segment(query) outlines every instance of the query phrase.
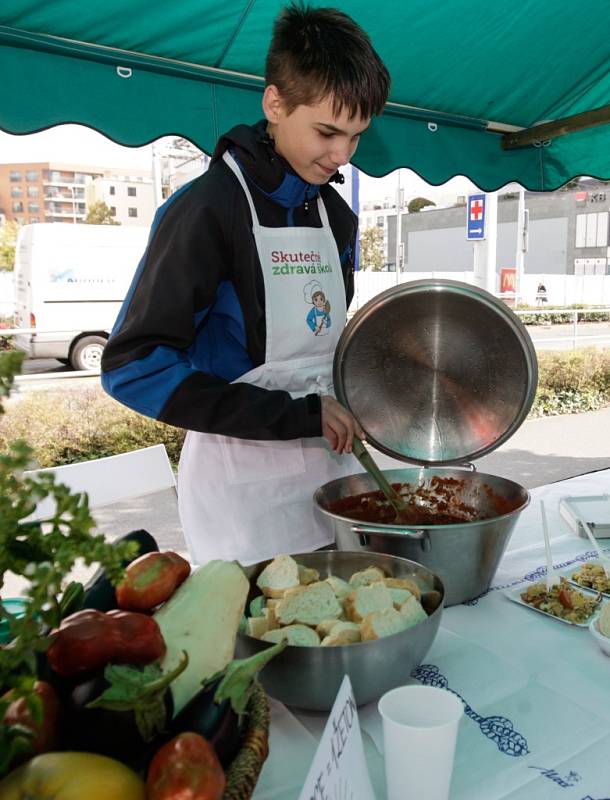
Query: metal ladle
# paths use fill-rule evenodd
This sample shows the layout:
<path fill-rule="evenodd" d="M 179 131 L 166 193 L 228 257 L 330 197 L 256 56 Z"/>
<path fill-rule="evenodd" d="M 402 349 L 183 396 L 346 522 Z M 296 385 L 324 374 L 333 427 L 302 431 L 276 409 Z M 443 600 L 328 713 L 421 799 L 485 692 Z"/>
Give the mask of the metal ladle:
<path fill-rule="evenodd" d="M 356 436 L 353 437 L 352 451 L 366 471 L 373 479 L 383 493 L 394 509 L 397 522 L 406 521 L 408 509 L 402 497 L 391 485 L 386 479 L 371 455 L 360 438 Z"/>

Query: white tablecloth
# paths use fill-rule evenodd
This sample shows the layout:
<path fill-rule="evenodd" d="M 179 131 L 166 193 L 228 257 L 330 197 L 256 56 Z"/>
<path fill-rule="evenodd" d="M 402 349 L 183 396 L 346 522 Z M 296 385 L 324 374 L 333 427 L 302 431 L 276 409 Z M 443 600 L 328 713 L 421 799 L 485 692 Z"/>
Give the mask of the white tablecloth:
<path fill-rule="evenodd" d="M 550 530 L 554 565 L 569 565 L 594 556 L 589 541 L 573 534 L 558 512 L 559 499 L 565 495 L 610 494 L 610 469 L 533 489 L 531 505 L 521 514 L 491 588 L 485 596 L 471 603 L 444 610 L 438 635 L 416 676 L 420 681 L 449 688 L 460 696 L 466 708 L 460 727 L 451 792 L 451 800 L 551 800 L 608 800 L 610 796 L 610 659 L 603 654 L 587 629 L 570 626 L 509 601 L 502 590 L 528 580 L 540 580 L 545 561 L 538 500 L 544 498 Z M 254 796 L 255 800 L 290 800 L 298 797 L 326 722 L 327 714 L 293 712 L 272 699 L 271 753 L 262 771 Z M 385 798 L 381 724 L 375 702 L 358 709 L 367 762 L 378 800 Z M 610 553 L 610 540 L 599 540 L 603 550 Z"/>

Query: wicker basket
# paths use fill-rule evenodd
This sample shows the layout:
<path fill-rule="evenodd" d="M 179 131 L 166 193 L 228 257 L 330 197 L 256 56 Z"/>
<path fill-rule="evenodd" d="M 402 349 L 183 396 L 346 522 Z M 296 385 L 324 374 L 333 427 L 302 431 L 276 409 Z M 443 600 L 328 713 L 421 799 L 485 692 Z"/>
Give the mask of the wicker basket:
<path fill-rule="evenodd" d="M 249 800 L 255 788 L 260 772 L 269 752 L 268 741 L 270 718 L 270 712 L 266 694 L 260 683 L 256 682 L 247 707 L 247 725 L 240 749 L 226 771 L 226 786 L 221 800 Z"/>

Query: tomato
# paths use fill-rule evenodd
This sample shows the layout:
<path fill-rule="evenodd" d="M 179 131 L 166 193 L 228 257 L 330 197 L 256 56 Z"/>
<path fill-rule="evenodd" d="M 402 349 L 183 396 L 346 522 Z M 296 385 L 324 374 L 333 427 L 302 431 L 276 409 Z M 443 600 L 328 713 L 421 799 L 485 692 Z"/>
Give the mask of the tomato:
<path fill-rule="evenodd" d="M 195 733 L 187 732 L 178 735 L 159 749 L 153 758 L 149 767 L 146 785 L 146 800 L 220 800 L 225 789 L 225 775 L 212 745 L 203 737 Z"/>
<path fill-rule="evenodd" d="M 173 551 L 145 553 L 127 566 L 125 578 L 116 588 L 116 596 L 118 605 L 122 609 L 134 611 L 149 611 L 170 598 L 175 591 L 186 579 L 190 573 L 190 563 Z"/>
<path fill-rule="evenodd" d="M 37 681 L 34 685 L 34 693 L 40 698 L 42 705 L 42 717 L 39 721 L 35 721 L 27 705 L 26 699 L 22 697 L 12 701 L 7 709 L 2 723 L 7 726 L 19 724 L 33 731 L 35 736 L 31 743 L 32 750 L 27 754 L 23 754 L 26 759 L 32 752 L 36 754 L 51 750 L 58 745 L 58 719 L 60 711 L 60 704 L 56 693 L 51 685 L 43 681 Z M 11 694 L 10 692 L 5 695 L 3 699 L 10 700 Z"/>
<path fill-rule="evenodd" d="M 137 774 L 118 761 L 97 754 L 74 752 L 53 752 L 37 756 L 11 773 L 0 782 L 0 799 L 5 800 L 22 800 L 27 797 L 37 800 L 145 800 L 145 791 L 144 784 Z"/>

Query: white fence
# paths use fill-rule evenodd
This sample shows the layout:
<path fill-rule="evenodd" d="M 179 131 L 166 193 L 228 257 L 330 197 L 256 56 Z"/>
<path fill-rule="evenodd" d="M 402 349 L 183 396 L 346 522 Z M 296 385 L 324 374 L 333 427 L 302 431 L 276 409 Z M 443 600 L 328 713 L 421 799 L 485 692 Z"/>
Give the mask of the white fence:
<path fill-rule="evenodd" d="M 524 276 L 520 301 L 535 306 L 536 290 L 539 283 L 543 283 L 547 291 L 548 305 L 567 305 L 578 304 L 604 306 L 610 306 L 610 275 L 559 275 L 538 274 Z M 427 278 L 436 278 L 462 281 L 468 283 L 474 283 L 474 275 L 473 271 L 457 272 L 403 272 L 398 274 L 398 280 L 395 272 L 374 272 L 370 270 L 359 270 L 355 276 L 355 295 L 350 308 L 354 312 L 378 293 L 399 283 Z M 15 309 L 14 282 L 14 273 L 0 271 L 0 315 L 11 315 Z"/>
<path fill-rule="evenodd" d="M 519 302 L 535 306 L 537 285 L 543 283 L 547 291 L 547 305 L 566 306 L 576 304 L 603 306 L 610 306 L 610 275 L 563 275 L 537 274 L 524 276 L 522 289 Z M 375 272 L 368 270 L 360 270 L 355 275 L 355 295 L 349 310 L 355 311 L 378 293 L 399 283 L 428 278 L 434 278 L 455 280 L 474 284 L 474 275 L 473 271 L 459 272 L 403 272 L 398 274 L 398 280 L 395 272 Z"/>

